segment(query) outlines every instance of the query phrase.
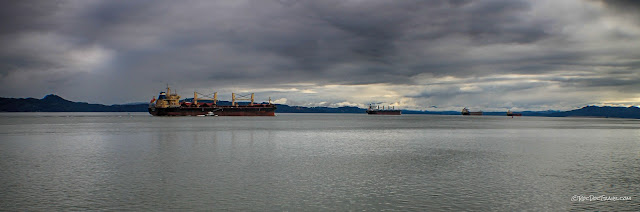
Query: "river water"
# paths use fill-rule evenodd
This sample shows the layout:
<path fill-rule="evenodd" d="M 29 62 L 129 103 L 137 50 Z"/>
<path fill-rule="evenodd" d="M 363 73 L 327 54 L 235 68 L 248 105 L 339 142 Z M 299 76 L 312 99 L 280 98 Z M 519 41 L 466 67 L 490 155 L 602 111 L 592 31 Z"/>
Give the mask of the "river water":
<path fill-rule="evenodd" d="M 426 211 L 556 211 L 563 210 L 640 211 L 640 120 L 628 119 L 477 116 L 473 117 L 432 115 L 372 116 L 364 114 L 279 114 L 275 117 L 153 117 L 145 113 L 0 113 L 0 211 L 116 210 L 159 211 L 229 210 L 234 211 L 349 211 L 353 210 Z"/>

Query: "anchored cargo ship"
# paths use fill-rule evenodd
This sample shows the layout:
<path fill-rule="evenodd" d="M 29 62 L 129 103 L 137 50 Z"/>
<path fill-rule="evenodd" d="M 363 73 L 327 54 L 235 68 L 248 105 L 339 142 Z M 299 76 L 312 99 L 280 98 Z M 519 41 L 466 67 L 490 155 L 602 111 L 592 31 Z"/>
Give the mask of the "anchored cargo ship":
<path fill-rule="evenodd" d="M 514 113 L 509 110 L 507 112 L 507 116 L 522 116 L 522 114 L 520 113 Z"/>
<path fill-rule="evenodd" d="M 476 111 L 472 112 L 467 109 L 468 108 L 463 108 L 461 112 L 462 115 L 483 115 L 483 112 L 481 111 Z"/>
<path fill-rule="evenodd" d="M 401 110 L 395 110 L 395 107 L 389 108 L 389 105 L 386 110 L 384 106 L 383 105 L 381 110 L 379 106 L 375 107 L 373 105 L 369 105 L 369 107 L 366 112 L 370 115 L 401 115 Z"/>
<path fill-rule="evenodd" d="M 213 94 L 212 102 L 198 102 L 198 93 L 194 92 L 194 97 L 192 102 L 180 101 L 180 96 L 175 93 L 171 94 L 171 89 L 167 86 L 167 92 L 162 92 L 161 91 L 156 101 L 155 96 L 150 104 L 148 109 L 149 113 L 155 116 L 275 116 L 276 105 L 271 104 L 270 99 L 268 104 L 254 104 L 254 94 L 251 94 L 250 98 L 246 98 L 248 95 L 239 95 L 240 98 L 236 98 L 236 94 L 232 92 L 232 104 L 223 106 L 217 104 L 217 92 Z M 251 102 L 246 105 L 239 105 L 235 100 L 250 100 Z"/>

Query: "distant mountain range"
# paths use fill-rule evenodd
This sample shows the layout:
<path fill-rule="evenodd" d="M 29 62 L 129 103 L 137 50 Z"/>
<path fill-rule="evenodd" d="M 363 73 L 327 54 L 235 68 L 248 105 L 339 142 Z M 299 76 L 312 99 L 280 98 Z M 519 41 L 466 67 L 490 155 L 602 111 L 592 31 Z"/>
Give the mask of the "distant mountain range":
<path fill-rule="evenodd" d="M 633 118 L 640 119 L 640 108 L 636 107 L 611 107 L 607 106 L 603 107 L 593 106 L 587 106 L 580 109 L 568 111 L 549 114 L 549 116 L 556 117 L 594 117 L 617 118 Z"/>
<path fill-rule="evenodd" d="M 29 98 L 4 98 L 0 97 L 0 111 L 5 112 L 146 112 L 147 110 L 148 104 L 135 104 L 113 105 L 91 104 L 83 102 L 73 102 L 53 94 L 50 94 L 41 99 Z"/>
<path fill-rule="evenodd" d="M 4 98 L 0 97 L 0 112 L 147 112 L 148 103 L 136 103 L 109 105 L 95 104 L 91 104 L 83 102 L 73 102 L 56 95 L 50 94 L 41 99 L 29 98 Z M 518 112 L 526 116 L 570 117 L 600 117 L 623 118 L 640 118 L 640 108 L 636 107 L 611 107 L 587 106 L 579 109 L 568 111 L 528 111 Z M 281 104 L 277 104 L 277 113 L 365 113 L 365 109 L 354 107 L 340 107 L 336 108 L 324 107 L 314 107 L 292 106 Z M 450 115 L 459 115 L 460 111 L 424 111 L 402 110 L 402 114 L 427 114 Z M 505 112 L 485 112 L 484 115 L 506 116 Z M 231 102 L 225 101 L 217 101 L 221 105 L 231 105 Z M 193 99 L 184 99 L 190 101 Z M 239 103 L 243 105 L 248 103 Z"/>

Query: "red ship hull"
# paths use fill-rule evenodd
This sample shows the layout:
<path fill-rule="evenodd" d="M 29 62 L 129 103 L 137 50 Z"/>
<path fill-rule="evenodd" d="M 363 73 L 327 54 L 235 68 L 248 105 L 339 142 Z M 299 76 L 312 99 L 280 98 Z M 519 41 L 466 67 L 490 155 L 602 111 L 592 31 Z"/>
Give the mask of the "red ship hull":
<path fill-rule="evenodd" d="M 158 108 L 150 107 L 148 110 L 151 115 L 158 116 L 193 116 L 206 115 L 229 116 L 275 116 L 276 105 L 255 105 L 253 106 L 224 106 L 202 107 L 185 107 L 163 108 Z"/>
<path fill-rule="evenodd" d="M 399 110 L 367 110 L 367 113 L 370 115 L 401 115 L 401 111 Z"/>

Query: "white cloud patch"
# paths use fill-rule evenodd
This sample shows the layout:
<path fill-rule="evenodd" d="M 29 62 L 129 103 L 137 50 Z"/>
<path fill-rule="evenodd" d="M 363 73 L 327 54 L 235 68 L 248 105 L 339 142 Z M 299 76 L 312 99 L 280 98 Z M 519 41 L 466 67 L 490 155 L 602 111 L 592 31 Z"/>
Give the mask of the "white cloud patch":
<path fill-rule="evenodd" d="M 363 107 L 364 105 L 356 103 L 353 103 L 345 101 L 346 102 L 341 102 L 332 104 L 331 106 L 336 107 L 347 107 L 345 106 L 354 107 Z"/>
<path fill-rule="evenodd" d="M 273 104 L 287 104 L 287 99 L 285 98 L 282 98 L 272 101 Z"/>
<path fill-rule="evenodd" d="M 100 68 L 105 65 L 109 64 L 111 57 L 112 59 L 113 52 L 99 46 L 92 46 L 84 48 L 73 49 L 65 53 L 65 59 L 71 67 L 73 69 L 90 72 Z"/>

